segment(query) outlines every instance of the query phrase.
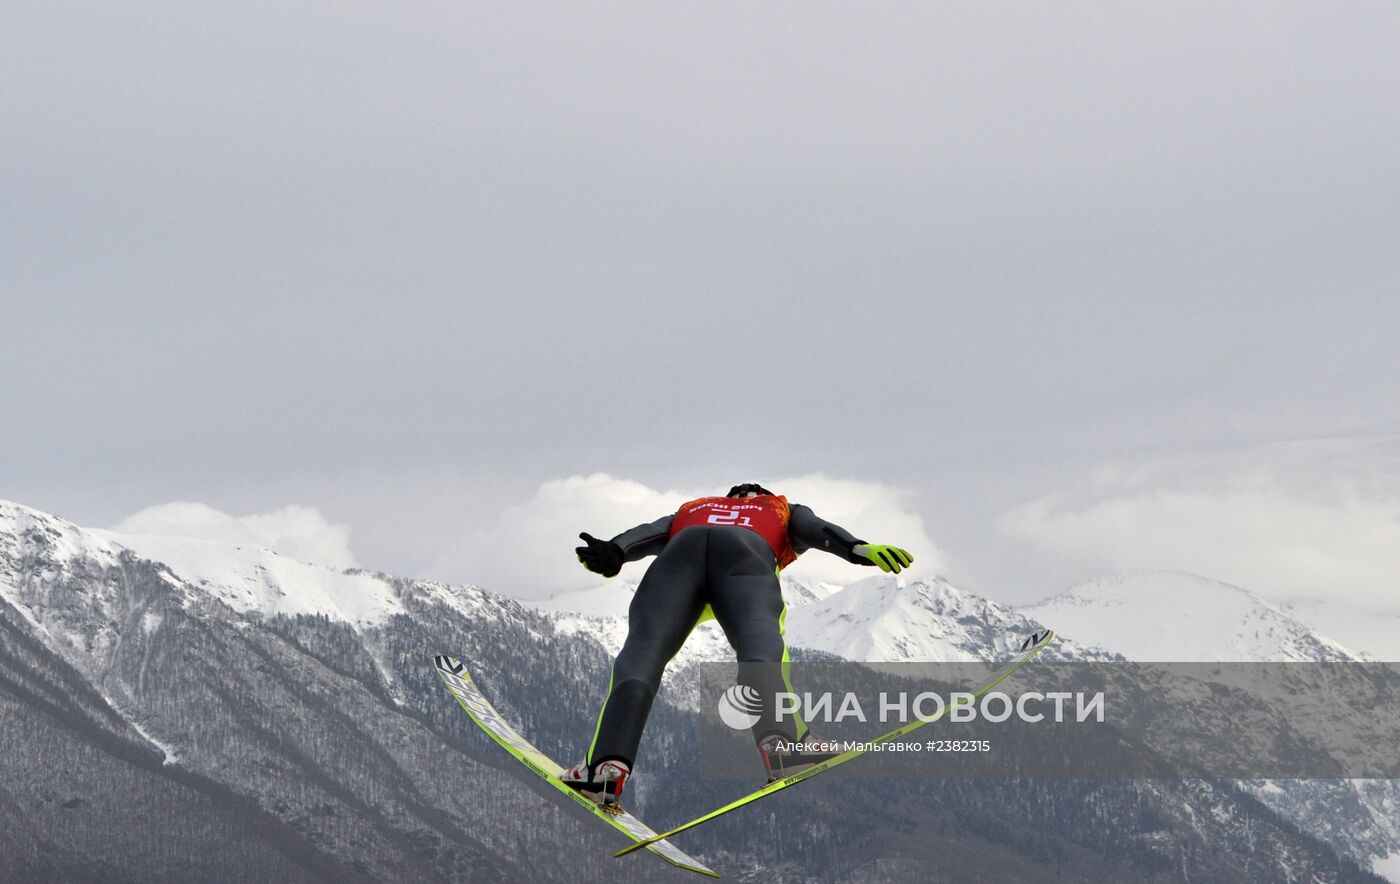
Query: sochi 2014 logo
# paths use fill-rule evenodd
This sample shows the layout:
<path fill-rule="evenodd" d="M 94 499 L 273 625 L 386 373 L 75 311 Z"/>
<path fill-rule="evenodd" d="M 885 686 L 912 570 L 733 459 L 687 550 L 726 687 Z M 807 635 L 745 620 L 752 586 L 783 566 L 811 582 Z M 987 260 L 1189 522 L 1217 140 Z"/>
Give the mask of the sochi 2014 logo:
<path fill-rule="evenodd" d="M 759 721 L 762 706 L 760 696 L 757 690 L 750 686 L 736 684 L 728 689 L 722 694 L 718 703 L 718 711 L 722 721 L 732 729 L 741 730 L 752 728 Z"/>

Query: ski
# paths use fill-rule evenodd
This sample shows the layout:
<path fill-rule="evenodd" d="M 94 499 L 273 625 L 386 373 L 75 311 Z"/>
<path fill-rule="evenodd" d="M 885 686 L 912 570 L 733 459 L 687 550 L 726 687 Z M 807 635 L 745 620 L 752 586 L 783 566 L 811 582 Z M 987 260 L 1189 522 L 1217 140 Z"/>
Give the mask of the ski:
<path fill-rule="evenodd" d="M 439 655 L 434 658 L 434 666 L 448 689 L 473 720 L 509 753 L 552 786 L 634 841 L 679 868 L 718 878 L 718 874 L 666 841 L 638 819 L 618 806 L 605 809 L 564 784 L 558 776 L 564 769 L 523 738 L 499 713 L 482 694 L 462 663 L 454 657 Z"/>
<path fill-rule="evenodd" d="M 785 778 L 774 781 L 715 810 L 668 831 L 648 839 L 639 840 L 616 853 L 614 857 L 620 857 L 658 841 L 666 839 L 815 776 L 863 755 L 869 749 L 855 748 Z M 948 708 L 965 705 L 979 698 L 1003 682 L 1043 650 L 1053 639 L 1054 633 L 1049 629 L 1033 634 L 1022 647 L 1022 653 L 1003 670 L 964 699 Z M 938 715 L 908 723 L 867 743 L 871 745 L 894 741 L 939 718 L 944 710 Z"/>

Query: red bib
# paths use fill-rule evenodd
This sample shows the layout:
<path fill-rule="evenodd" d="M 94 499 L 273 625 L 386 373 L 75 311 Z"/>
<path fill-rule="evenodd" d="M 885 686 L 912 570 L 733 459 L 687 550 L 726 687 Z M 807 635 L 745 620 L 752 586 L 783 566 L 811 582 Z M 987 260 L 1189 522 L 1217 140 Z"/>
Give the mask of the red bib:
<path fill-rule="evenodd" d="M 698 525 L 745 527 L 761 535 L 774 551 L 779 569 L 785 567 L 797 558 L 790 541 L 787 528 L 790 516 L 790 509 L 787 499 L 780 495 L 761 495 L 749 498 L 707 497 L 689 501 L 681 506 L 673 518 L 670 531 L 672 537 L 685 528 Z"/>

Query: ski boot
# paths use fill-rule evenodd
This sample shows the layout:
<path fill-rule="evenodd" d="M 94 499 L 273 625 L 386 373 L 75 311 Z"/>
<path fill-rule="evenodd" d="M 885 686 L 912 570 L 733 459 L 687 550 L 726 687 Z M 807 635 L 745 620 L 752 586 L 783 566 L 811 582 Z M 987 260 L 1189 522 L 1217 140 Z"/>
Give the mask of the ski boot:
<path fill-rule="evenodd" d="M 809 733 L 800 742 L 781 734 L 769 735 L 760 741 L 758 747 L 769 783 L 792 776 L 840 754 L 837 745 L 824 743 Z"/>
<path fill-rule="evenodd" d="M 616 759 L 608 759 L 590 767 L 586 760 L 559 774 L 562 782 L 595 803 L 606 808 L 614 807 L 618 804 L 625 782 L 630 775 L 630 767 L 626 762 Z"/>

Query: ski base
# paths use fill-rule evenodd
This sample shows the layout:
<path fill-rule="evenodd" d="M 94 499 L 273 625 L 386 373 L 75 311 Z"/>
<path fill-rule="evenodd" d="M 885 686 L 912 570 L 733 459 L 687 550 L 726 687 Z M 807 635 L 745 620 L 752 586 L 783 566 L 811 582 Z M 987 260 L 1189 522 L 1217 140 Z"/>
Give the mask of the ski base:
<path fill-rule="evenodd" d="M 484 697 L 460 661 L 452 657 L 441 655 L 434 657 L 434 666 L 448 689 L 475 722 L 514 757 L 560 792 L 568 796 L 595 816 L 629 837 L 636 846 L 643 846 L 674 866 L 718 879 L 718 874 L 665 840 L 649 827 L 616 804 L 605 807 L 590 800 L 563 783 L 559 776 L 565 769 L 546 756 L 519 734 Z"/>

